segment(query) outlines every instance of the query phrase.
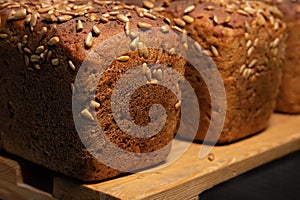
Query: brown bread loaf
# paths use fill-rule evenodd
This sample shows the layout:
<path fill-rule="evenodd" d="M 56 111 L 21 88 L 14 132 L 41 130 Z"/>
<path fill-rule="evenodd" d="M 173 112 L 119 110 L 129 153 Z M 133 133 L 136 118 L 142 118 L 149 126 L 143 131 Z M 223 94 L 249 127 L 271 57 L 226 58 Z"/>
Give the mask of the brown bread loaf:
<path fill-rule="evenodd" d="M 280 112 L 289 113 L 300 113 L 300 88 L 298 87 L 300 79 L 299 77 L 300 75 L 300 41 L 299 37 L 300 33 L 300 2 L 293 0 L 264 0 L 278 7 L 282 12 L 284 21 L 286 22 L 288 35 L 287 42 L 286 57 L 283 68 L 283 72 L 282 83 L 277 101 L 276 110 Z"/>
<path fill-rule="evenodd" d="M 206 53 L 211 56 L 218 68 L 223 78 L 227 96 L 227 106 L 225 123 L 222 132 L 218 141 L 220 143 L 228 143 L 245 137 L 258 132 L 266 128 L 270 117 L 275 108 L 275 102 L 281 80 L 281 67 L 285 53 L 285 25 L 282 21 L 282 14 L 277 8 L 258 1 L 230 1 L 212 0 L 200 1 L 190 0 L 186 1 L 180 0 L 171 1 L 167 0 L 150 1 L 129 1 L 133 4 L 142 6 L 146 9 L 159 13 L 166 17 L 165 21 L 170 21 L 170 27 L 177 30 L 186 30 L 188 35 L 200 43 Z M 196 140 L 204 140 L 211 118 L 211 112 L 218 112 L 217 110 L 211 109 L 210 102 L 209 92 L 202 78 L 197 74 L 193 68 L 189 67 L 186 70 L 186 75 L 193 84 L 195 89 L 198 93 L 199 108 L 201 111 L 199 127 Z M 189 123 L 187 121 L 186 132 L 188 138 L 189 132 Z M 212 139 L 206 138 L 213 141 L 216 136 L 211 135 Z M 183 90 L 183 98 L 186 97 Z"/>
<path fill-rule="evenodd" d="M 130 112 L 137 124 L 144 126 L 149 123 L 148 113 L 152 104 L 162 104 L 166 110 L 167 114 L 166 122 L 161 131 L 150 138 L 136 138 L 123 132 L 118 126 L 112 115 L 110 102 L 114 86 L 125 72 L 136 66 L 145 66 L 147 71 L 145 77 L 149 78 L 154 69 L 149 67 L 154 63 L 172 67 L 182 74 L 184 73 L 185 61 L 177 55 L 172 55 L 167 52 L 142 48 L 133 50 L 124 55 L 120 55 L 104 69 L 101 79 L 91 72 L 103 64 L 99 57 L 103 55 L 105 60 L 105 52 L 95 59 L 88 60 L 89 64 L 95 69 L 88 69 L 87 76 L 79 77 L 79 83 L 84 86 L 93 85 L 97 86 L 93 99 L 87 99 L 85 95 L 79 96 L 84 103 L 75 108 L 80 111 L 79 121 L 86 125 L 81 131 L 83 135 L 79 135 L 75 128 L 72 110 L 72 92 L 75 97 L 79 90 L 74 82 L 78 73 L 89 54 L 96 49 L 98 44 L 119 33 L 129 34 L 126 38 L 130 41 L 136 38 L 129 26 L 133 29 L 139 28 L 160 27 L 165 24 L 159 17 L 145 18 L 139 17 L 133 7 L 117 2 L 87 1 L 76 0 L 64 1 L 6 1 L 1 1 L 0 10 L 0 55 L 0 64 L 2 68 L 0 74 L 0 148 L 8 152 L 22 157 L 52 169 L 85 181 L 93 181 L 112 177 L 120 173 L 118 168 L 113 168 L 100 161 L 90 151 L 98 153 L 105 152 L 115 155 L 106 144 L 107 139 L 119 148 L 129 152 L 141 153 L 154 152 L 151 156 L 146 156 L 142 163 L 138 157 L 129 160 L 126 155 L 118 157 L 122 165 L 138 169 L 162 162 L 168 154 L 171 140 L 178 127 L 179 111 L 176 107 L 178 100 L 175 95 L 155 84 L 155 79 L 150 79 L 149 83 L 135 93 L 131 100 Z M 124 41 L 117 37 L 111 49 L 107 46 L 106 52 L 121 51 L 119 47 Z M 153 36 L 155 38 L 144 38 L 144 42 L 151 44 L 164 44 L 165 39 Z M 105 137 L 101 136 L 94 128 L 100 123 Z M 121 116 L 117 116 L 122 123 L 129 126 L 129 122 Z M 177 48 L 166 42 L 165 49 Z M 120 100 L 125 97 L 120 94 L 116 97 Z M 155 155 L 156 150 L 161 151 Z"/>

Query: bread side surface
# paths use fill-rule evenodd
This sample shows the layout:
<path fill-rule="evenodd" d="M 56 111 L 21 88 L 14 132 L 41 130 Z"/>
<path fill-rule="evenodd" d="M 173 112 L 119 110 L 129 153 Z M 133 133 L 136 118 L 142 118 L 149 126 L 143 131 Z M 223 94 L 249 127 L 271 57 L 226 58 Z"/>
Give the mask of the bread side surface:
<path fill-rule="evenodd" d="M 106 68 L 102 79 L 97 79 L 91 74 L 86 77 L 86 84 L 98 84 L 93 105 L 102 105 L 96 108 L 86 107 L 92 99 L 84 100 L 85 96 L 78 97 L 83 99 L 83 106 L 77 109 L 82 110 L 82 120 L 89 126 L 84 128 L 83 135 L 79 136 L 74 124 L 72 109 L 72 94 L 76 93 L 76 86 L 74 82 L 81 65 L 90 52 L 96 49 L 97 44 L 119 33 L 124 33 L 127 17 L 133 29 L 138 28 L 138 23 L 143 22 L 152 27 L 159 27 L 165 24 L 161 18 L 140 18 L 133 8 L 118 2 L 84 1 L 72 1 L 55 3 L 51 1 L 27 1 L 20 3 L 16 1 L 5 1 L 1 6 L 0 14 L 1 18 L 0 36 L 1 56 L 0 62 L 3 67 L 0 74 L 1 109 L 0 140 L 1 148 L 7 151 L 52 169 L 85 181 L 95 181 L 115 176 L 121 172 L 106 165 L 94 157 L 89 151 L 98 152 L 106 148 L 105 144 L 106 138 L 119 147 L 127 151 L 139 153 L 152 152 L 169 145 L 176 130 L 180 111 L 174 107 L 179 100 L 171 93 L 155 84 L 150 84 L 135 93 L 136 98 L 131 101 L 130 111 L 134 119 L 141 125 L 147 125 L 149 108 L 152 104 L 161 102 L 167 111 L 168 117 L 162 130 L 151 138 L 139 139 L 129 136 L 121 131 L 112 117 L 109 101 L 116 83 L 127 70 L 139 65 L 157 63 L 172 67 L 182 74 L 184 73 L 184 60 L 178 56 L 156 50 L 149 50 L 147 58 L 134 49 L 118 61 L 114 61 Z M 132 165 L 143 168 L 146 163 L 156 164 L 163 161 L 168 154 L 169 148 L 155 156 L 145 158 L 145 163 L 123 157 L 117 158 L 124 161 L 124 165 Z M 93 129 L 98 122 L 102 125 L 105 138 Z M 160 43 L 162 39 L 149 39 L 150 43 Z M 96 25 L 100 31 L 100 34 L 92 28 Z M 87 38 L 90 32 L 92 36 L 92 42 Z M 137 97 L 149 97 L 146 101 Z M 89 119 L 91 113 L 94 120 Z M 96 59 L 95 64 L 99 64 Z"/>
<path fill-rule="evenodd" d="M 300 88 L 298 87 L 299 83 L 300 67 L 300 62 L 299 58 L 300 54 L 300 42 L 299 38 L 300 30 L 300 5 L 299 1 L 285 0 L 282 1 L 272 0 L 267 1 L 267 2 L 277 6 L 283 13 L 285 22 L 286 22 L 288 35 L 287 42 L 286 57 L 283 68 L 283 72 L 282 83 L 277 101 L 276 109 L 278 112 L 291 113 L 300 113 Z"/>
<path fill-rule="evenodd" d="M 217 0 L 197 1 L 189 0 L 191 1 L 165 1 L 161 0 L 154 3 L 156 7 L 150 8 L 150 10 L 156 11 L 163 15 L 166 21 L 170 21 L 172 27 L 178 30 L 182 29 L 187 31 L 188 35 L 198 42 L 203 47 L 203 51 L 212 57 L 223 79 L 227 97 L 227 106 L 225 122 L 221 135 L 218 141 L 220 143 L 228 143 L 245 137 L 258 132 L 267 127 L 268 121 L 275 107 L 275 101 L 278 93 L 278 89 L 281 82 L 281 66 L 284 58 L 285 50 L 285 32 L 286 26 L 282 19 L 282 14 L 277 8 L 258 1 L 221 1 Z M 204 139 L 211 120 L 211 112 L 219 112 L 211 107 L 210 97 L 208 89 L 201 76 L 191 67 L 187 67 L 185 75 L 193 84 L 198 96 L 199 108 L 201 110 L 199 127 L 196 139 L 200 141 Z M 144 0 L 143 7 L 148 9 L 149 5 Z M 187 136 L 190 134 L 187 126 L 186 132 Z M 133 2 L 139 5 L 141 2 Z"/>

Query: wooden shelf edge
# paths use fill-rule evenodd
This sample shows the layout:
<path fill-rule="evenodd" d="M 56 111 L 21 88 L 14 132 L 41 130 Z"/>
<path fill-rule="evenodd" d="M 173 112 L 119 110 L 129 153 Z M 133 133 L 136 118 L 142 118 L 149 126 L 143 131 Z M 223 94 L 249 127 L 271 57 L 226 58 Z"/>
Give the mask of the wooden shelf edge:
<path fill-rule="evenodd" d="M 292 116 L 288 115 L 274 114 L 270 123 L 270 127 L 261 133 L 254 136 L 230 145 L 214 147 L 211 153 L 215 156 L 215 160 L 204 159 L 200 160 L 197 156 L 201 146 L 200 144 L 192 144 L 182 157 L 170 165 L 162 169 L 147 173 L 135 174 L 95 184 L 84 184 L 71 187 L 65 187 L 71 184 L 69 180 L 61 177 L 57 177 L 54 182 L 55 190 L 54 196 L 59 197 L 62 195 L 65 197 L 70 194 L 79 198 L 89 197 L 89 199 L 175 199 L 186 199 L 194 197 L 206 190 L 216 185 L 239 175 L 254 168 L 295 151 L 300 150 L 300 116 L 296 115 Z"/>

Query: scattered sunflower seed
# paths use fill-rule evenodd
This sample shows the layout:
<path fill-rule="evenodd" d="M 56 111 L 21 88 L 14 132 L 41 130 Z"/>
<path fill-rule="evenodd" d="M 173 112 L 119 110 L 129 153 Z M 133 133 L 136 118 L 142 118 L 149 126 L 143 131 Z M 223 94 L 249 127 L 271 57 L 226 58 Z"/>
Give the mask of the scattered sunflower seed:
<path fill-rule="evenodd" d="M 116 59 L 116 60 L 121 62 L 125 62 L 129 60 L 131 58 L 128 56 L 121 56 Z"/>

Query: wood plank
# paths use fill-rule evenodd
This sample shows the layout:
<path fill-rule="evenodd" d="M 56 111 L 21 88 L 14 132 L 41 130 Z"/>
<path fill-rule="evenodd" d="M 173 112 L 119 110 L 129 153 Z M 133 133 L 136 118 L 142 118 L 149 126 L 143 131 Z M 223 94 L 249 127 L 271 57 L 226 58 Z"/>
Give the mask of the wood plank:
<path fill-rule="evenodd" d="M 23 179 L 20 165 L 15 161 L 7 158 L 1 157 L 0 158 L 0 199 L 6 200 L 15 199 L 21 200 L 30 199 L 48 200 L 52 200 L 56 199 L 54 198 L 49 194 L 28 185 L 23 182 Z"/>
<path fill-rule="evenodd" d="M 149 172 L 130 175 L 94 184 L 85 184 L 75 183 L 63 177 L 56 177 L 54 183 L 54 196 L 59 197 L 63 197 L 66 199 L 109 199 L 113 198 L 118 199 L 175 199 L 189 199 L 218 184 L 270 161 L 281 157 L 287 154 L 300 149 L 300 115 L 291 116 L 287 115 L 274 114 L 270 123 L 270 127 L 261 133 L 241 141 L 228 145 L 214 147 L 211 153 L 214 155 L 214 160 L 204 159 L 199 159 L 198 154 L 202 144 L 192 144 L 182 157 L 170 165 L 164 168 Z"/>

